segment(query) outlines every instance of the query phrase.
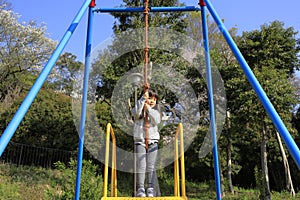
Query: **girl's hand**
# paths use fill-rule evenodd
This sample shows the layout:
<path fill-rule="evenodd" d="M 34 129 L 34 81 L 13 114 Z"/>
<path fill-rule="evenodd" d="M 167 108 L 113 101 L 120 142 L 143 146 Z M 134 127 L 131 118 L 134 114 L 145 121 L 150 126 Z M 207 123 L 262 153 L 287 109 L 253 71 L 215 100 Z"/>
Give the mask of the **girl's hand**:
<path fill-rule="evenodd" d="M 148 91 L 149 87 L 150 89 L 150 84 L 149 83 L 145 83 L 144 87 L 144 91 Z"/>
<path fill-rule="evenodd" d="M 149 94 L 147 90 L 145 93 L 144 91 L 143 99 L 144 97 L 147 101 L 149 97 Z"/>
<path fill-rule="evenodd" d="M 144 86 L 144 93 L 143 97 L 147 99 L 149 98 L 149 94 L 148 91 L 150 86 L 149 83 L 146 83 Z"/>
<path fill-rule="evenodd" d="M 149 97 L 149 92 L 148 91 L 150 86 L 149 83 L 146 83 L 144 86 L 144 93 L 143 98 L 147 99 L 146 100 L 146 101 L 144 105 L 144 111 L 146 111 L 150 108 Z"/>
<path fill-rule="evenodd" d="M 147 111 L 150 107 L 150 106 L 147 102 L 147 100 L 144 105 L 144 111 Z"/>

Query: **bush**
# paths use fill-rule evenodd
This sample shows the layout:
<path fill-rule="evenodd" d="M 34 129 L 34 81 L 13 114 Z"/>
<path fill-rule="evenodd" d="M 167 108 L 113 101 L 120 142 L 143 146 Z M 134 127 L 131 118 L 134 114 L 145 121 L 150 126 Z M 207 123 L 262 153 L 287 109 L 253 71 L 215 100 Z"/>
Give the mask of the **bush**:
<path fill-rule="evenodd" d="M 46 195 L 48 199 L 63 200 L 70 199 L 74 199 L 75 193 L 75 187 L 77 167 L 77 162 L 73 160 L 69 162 L 68 168 L 64 163 L 59 162 L 55 163 L 56 168 L 61 172 L 56 174 L 56 182 L 52 182 L 51 187 L 46 190 Z M 97 173 L 98 167 L 90 161 L 83 160 L 82 167 L 80 190 L 80 199 L 93 200 L 99 200 L 103 195 L 103 181 L 102 176 Z"/>

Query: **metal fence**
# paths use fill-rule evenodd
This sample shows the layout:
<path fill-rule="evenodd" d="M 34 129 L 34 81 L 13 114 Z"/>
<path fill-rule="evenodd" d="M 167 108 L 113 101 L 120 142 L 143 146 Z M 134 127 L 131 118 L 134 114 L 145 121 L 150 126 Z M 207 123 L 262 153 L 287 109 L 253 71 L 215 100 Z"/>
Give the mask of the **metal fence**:
<path fill-rule="evenodd" d="M 66 164 L 72 159 L 76 159 L 76 157 L 77 153 L 73 151 L 67 151 L 58 149 L 41 147 L 33 146 L 29 145 L 10 142 L 0 158 L 0 162 L 4 162 L 10 164 L 14 164 L 18 166 L 23 165 L 35 166 L 39 166 L 45 168 L 52 168 L 54 167 L 54 163 L 58 161 L 62 162 Z"/>

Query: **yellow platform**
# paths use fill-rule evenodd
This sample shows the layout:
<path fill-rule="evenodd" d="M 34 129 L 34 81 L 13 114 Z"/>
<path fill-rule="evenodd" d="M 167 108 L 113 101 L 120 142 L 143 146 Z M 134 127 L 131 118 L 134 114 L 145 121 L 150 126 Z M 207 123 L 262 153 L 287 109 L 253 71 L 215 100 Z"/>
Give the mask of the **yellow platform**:
<path fill-rule="evenodd" d="M 135 200 L 139 199 L 144 200 L 187 200 L 187 198 L 181 197 L 171 196 L 168 196 L 164 197 L 102 197 L 101 200 Z"/>

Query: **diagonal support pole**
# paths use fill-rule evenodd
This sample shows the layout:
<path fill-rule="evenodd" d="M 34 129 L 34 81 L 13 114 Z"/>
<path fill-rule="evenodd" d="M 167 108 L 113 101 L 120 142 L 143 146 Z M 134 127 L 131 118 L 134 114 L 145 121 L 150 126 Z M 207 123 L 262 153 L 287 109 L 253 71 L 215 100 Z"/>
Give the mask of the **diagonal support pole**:
<path fill-rule="evenodd" d="M 81 181 L 82 163 L 83 156 L 84 142 L 85 125 L 86 119 L 86 110 L 88 91 L 88 85 L 90 69 L 90 65 L 91 65 L 90 61 L 92 41 L 92 28 L 94 16 L 93 11 L 94 6 L 95 8 L 95 0 L 92 0 L 90 6 L 89 5 L 88 16 L 87 35 L 86 39 L 85 60 L 84 76 L 83 83 L 81 111 L 80 127 L 79 138 L 78 150 L 77 163 L 76 179 L 75 188 L 75 200 L 79 200 L 80 198 L 80 183 Z"/>

